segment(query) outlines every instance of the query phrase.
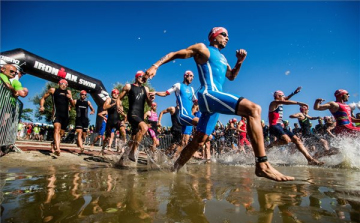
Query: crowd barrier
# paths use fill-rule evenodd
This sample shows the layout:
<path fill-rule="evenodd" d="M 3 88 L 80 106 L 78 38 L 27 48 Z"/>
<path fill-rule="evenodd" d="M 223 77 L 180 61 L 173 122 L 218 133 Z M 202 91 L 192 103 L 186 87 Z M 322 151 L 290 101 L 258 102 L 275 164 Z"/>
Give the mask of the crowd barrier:
<path fill-rule="evenodd" d="M 17 132 L 17 129 L 23 106 L 23 103 L 19 100 L 13 97 L 12 98 L 12 93 L 5 85 L 1 79 L 0 81 L 0 147 L 6 147 L 15 144 Z"/>

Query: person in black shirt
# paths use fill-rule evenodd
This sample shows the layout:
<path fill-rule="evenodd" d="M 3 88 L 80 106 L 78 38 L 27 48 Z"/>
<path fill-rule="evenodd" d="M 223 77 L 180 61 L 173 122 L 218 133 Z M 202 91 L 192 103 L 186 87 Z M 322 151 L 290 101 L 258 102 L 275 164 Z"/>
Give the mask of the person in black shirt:
<path fill-rule="evenodd" d="M 55 155 L 60 156 L 60 142 L 61 138 L 65 133 L 68 124 L 69 118 L 69 103 L 71 106 L 75 106 L 74 100 L 72 98 L 72 94 L 70 90 L 67 90 L 68 82 L 64 79 L 59 80 L 59 88 L 50 88 L 43 96 L 40 101 L 40 106 L 39 111 L 42 112 L 45 110 L 44 105 L 45 99 L 51 95 L 53 96 L 53 114 L 54 136 L 54 140 L 51 144 L 51 150 Z"/>
<path fill-rule="evenodd" d="M 170 113 L 171 117 L 172 126 L 170 132 L 172 136 L 171 141 L 171 145 L 167 148 L 165 153 L 168 155 L 172 154 L 174 152 L 175 148 L 181 144 L 182 134 L 182 127 L 177 118 L 179 110 L 179 106 L 178 105 L 175 107 L 169 107 L 160 113 L 158 122 L 160 125 L 161 127 L 161 121 L 163 114 Z"/>
<path fill-rule="evenodd" d="M 112 133 L 118 131 L 126 138 L 125 124 L 123 119 L 122 121 L 120 114 L 126 119 L 126 115 L 123 111 L 119 111 L 117 107 L 117 101 L 119 97 L 119 90 L 115 89 L 113 89 L 111 93 L 111 98 L 107 98 L 103 106 L 103 109 L 107 111 L 108 116 L 107 118 L 107 122 L 105 132 L 105 137 L 104 142 L 102 146 L 102 153 L 105 153 L 104 152 Z M 112 140 L 110 140 L 109 144 L 109 148 L 111 148 Z M 117 151 L 120 151 L 120 148 L 117 148 Z"/>
<path fill-rule="evenodd" d="M 150 107 L 155 98 L 155 94 L 149 92 L 149 87 L 143 86 L 144 82 L 143 76 L 145 72 L 141 71 L 138 71 L 135 76 L 135 82 L 132 84 L 126 84 L 123 88 L 118 98 L 118 110 L 123 111 L 121 99 L 122 100 L 127 94 L 129 102 L 129 109 L 127 115 L 128 122 L 130 123 L 132 129 L 132 133 L 131 140 L 128 147 L 131 147 L 128 157 L 130 160 L 135 162 L 137 158 L 136 155 L 138 147 L 143 137 L 146 133 L 148 129 L 147 125 L 144 121 L 144 109 L 146 101 Z"/>
<path fill-rule="evenodd" d="M 298 113 L 288 116 L 291 118 L 297 118 L 301 127 L 301 134 L 303 139 L 309 148 L 310 147 L 315 148 L 314 143 L 321 143 L 325 149 L 325 150 L 329 150 L 329 146 L 327 141 L 312 133 L 311 130 L 310 120 L 314 120 L 321 119 L 321 117 L 312 117 L 308 115 L 308 107 L 306 106 L 301 106 L 300 109 L 300 113 Z"/>
<path fill-rule="evenodd" d="M 80 146 L 81 154 L 84 150 L 83 141 L 84 141 L 86 137 L 89 124 L 88 112 L 88 108 L 90 108 L 91 112 L 90 113 L 91 115 L 95 113 L 95 111 L 90 102 L 90 101 L 85 100 L 88 93 L 84 90 L 83 89 L 80 93 L 80 99 L 75 101 L 76 118 L 75 123 L 75 128 L 78 135 L 77 136 L 77 141 L 79 148 Z"/>

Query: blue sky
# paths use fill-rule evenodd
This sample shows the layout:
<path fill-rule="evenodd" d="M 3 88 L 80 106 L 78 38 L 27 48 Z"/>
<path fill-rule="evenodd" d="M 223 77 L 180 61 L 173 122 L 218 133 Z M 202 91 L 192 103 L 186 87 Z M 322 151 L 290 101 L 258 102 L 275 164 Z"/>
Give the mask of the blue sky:
<path fill-rule="evenodd" d="M 22 48 L 37 55 L 95 78 L 101 79 L 109 92 L 116 82 L 124 83 L 132 80 L 137 70 L 145 70 L 168 52 L 179 50 L 200 42 L 207 44 L 207 34 L 213 26 L 222 26 L 228 29 L 230 40 L 226 48 L 222 52 L 232 67 L 236 62 L 235 51 L 242 48 L 247 50 L 248 56 L 236 81 L 225 81 L 224 90 L 243 96 L 261 105 L 262 109 L 262 118 L 267 121 L 268 106 L 272 99 L 272 91 L 281 90 L 288 94 L 298 86 L 302 86 L 302 92 L 291 99 L 310 104 L 310 116 L 325 116 L 331 113 L 314 111 L 312 107 L 316 98 L 323 98 L 327 101 L 334 100 L 333 92 L 340 88 L 347 89 L 350 93 L 350 102 L 359 102 L 360 80 L 359 76 L 360 38 L 359 32 L 360 24 L 360 2 L 283 2 L 139 2 L 84 2 L 7 2 L 1 1 L 1 51 Z M 195 62 L 191 59 L 175 61 L 160 67 L 156 76 L 150 82 L 157 91 L 166 90 L 175 83 L 181 81 L 185 70 L 193 70 L 195 74 L 193 85 L 195 90 L 200 87 Z M 28 98 L 39 93 L 47 81 L 26 74 L 22 79 L 22 84 L 30 90 Z M 171 95 L 166 98 L 157 97 L 159 111 L 175 104 L 175 96 Z M 291 114 L 299 111 L 298 106 L 286 106 L 284 110 L 285 120 Z M 164 116 L 162 125 L 171 125 L 169 116 Z M 22 100 L 26 107 L 35 108 L 26 98 Z M 232 116 L 220 115 L 220 120 L 225 123 Z"/>

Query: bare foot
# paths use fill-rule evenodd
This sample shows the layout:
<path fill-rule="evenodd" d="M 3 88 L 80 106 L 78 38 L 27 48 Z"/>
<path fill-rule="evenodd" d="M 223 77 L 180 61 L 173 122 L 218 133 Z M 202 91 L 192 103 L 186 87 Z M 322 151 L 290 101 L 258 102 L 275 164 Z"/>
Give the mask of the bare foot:
<path fill-rule="evenodd" d="M 291 181 L 295 179 L 295 178 L 290 176 L 286 176 L 282 174 L 274 168 L 273 168 L 269 162 L 262 162 L 260 163 L 256 163 L 256 167 L 255 172 L 256 176 L 260 177 L 264 177 L 275 181 Z"/>
<path fill-rule="evenodd" d="M 133 151 L 131 151 L 128 156 L 129 160 L 130 160 L 134 162 L 136 162 L 135 152 Z"/>
<path fill-rule="evenodd" d="M 53 153 L 57 156 L 60 156 L 60 152 L 61 154 L 60 150 L 57 150 Z"/>
<path fill-rule="evenodd" d="M 315 159 L 310 160 L 312 161 L 308 161 L 308 165 L 316 165 L 320 166 L 324 164 L 324 162 L 321 162 Z"/>
<path fill-rule="evenodd" d="M 51 153 L 55 153 L 55 143 L 53 142 L 51 142 Z"/>

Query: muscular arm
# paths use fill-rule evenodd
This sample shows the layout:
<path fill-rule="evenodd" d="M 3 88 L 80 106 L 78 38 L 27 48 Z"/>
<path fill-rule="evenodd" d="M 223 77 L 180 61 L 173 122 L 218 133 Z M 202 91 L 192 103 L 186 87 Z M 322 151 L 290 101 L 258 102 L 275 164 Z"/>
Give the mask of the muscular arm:
<path fill-rule="evenodd" d="M 71 91 L 69 90 L 66 91 L 68 92 L 67 96 L 69 100 L 71 106 L 74 107 L 75 107 L 75 100 L 73 100 Z"/>
<path fill-rule="evenodd" d="M 166 92 L 156 92 L 154 93 L 158 96 L 165 97 L 169 95 L 171 94 L 169 94 L 165 91 Z"/>
<path fill-rule="evenodd" d="M 336 112 L 338 110 L 339 106 L 338 104 L 333 101 L 326 103 L 322 105 L 321 106 L 321 102 L 324 100 L 320 98 L 318 100 L 317 98 L 314 104 L 314 110 L 318 110 L 322 111 L 326 110 L 330 110 L 330 112 Z"/>
<path fill-rule="evenodd" d="M 229 64 L 227 69 L 226 76 L 230 81 L 231 81 L 235 79 L 239 72 L 242 64 L 245 59 L 247 55 L 247 54 L 246 50 L 242 49 L 241 49 L 236 52 L 237 61 L 234 67 L 235 68 L 231 68 Z"/>
<path fill-rule="evenodd" d="M 151 96 L 152 94 L 152 93 L 149 92 L 149 88 L 145 86 L 146 96 L 146 100 L 148 105 L 151 107 L 152 103 L 155 98 L 152 98 L 150 98 L 150 94 Z M 155 93 L 154 95 L 153 93 L 154 97 L 155 97 Z"/>
<path fill-rule="evenodd" d="M 53 95 L 55 91 L 55 88 L 50 88 L 43 96 L 40 100 L 40 109 L 38 110 L 43 111 L 44 111 L 44 107 L 45 99 L 51 95 Z"/>
<path fill-rule="evenodd" d="M 111 98 L 107 98 L 105 102 L 104 101 L 103 109 L 106 110 L 107 110 L 113 106 L 114 106 L 114 102 L 113 104 L 109 104 L 111 103 Z"/>
<path fill-rule="evenodd" d="M 170 113 L 172 116 L 175 112 L 175 107 L 168 107 L 168 108 L 160 112 L 162 113 L 159 114 L 158 123 L 159 124 L 161 125 L 161 121 L 163 114 Z"/>
<path fill-rule="evenodd" d="M 185 59 L 193 57 L 197 63 L 203 64 L 204 63 L 209 59 L 210 55 L 210 53 L 207 48 L 203 43 L 199 43 L 191 46 L 185 49 L 180 50 L 175 52 L 171 52 L 166 55 L 160 59 L 160 60 L 155 63 L 148 69 L 147 70 L 145 74 L 145 78 L 151 78 L 155 76 L 158 68 L 164 64 L 176 59 Z"/>
<path fill-rule="evenodd" d="M 285 100 L 289 100 L 291 97 L 300 92 L 300 91 L 302 87 L 301 86 L 299 87 L 293 92 L 289 95 L 285 97 Z"/>
<path fill-rule="evenodd" d="M 105 111 L 107 110 L 103 111 L 99 113 L 98 112 L 98 116 L 102 117 L 105 121 L 107 121 L 106 114 L 107 116 L 107 111 Z"/>
<path fill-rule="evenodd" d="M 150 115 L 151 117 L 151 112 L 149 111 L 148 111 L 144 113 L 144 120 L 146 120 Z"/>
<path fill-rule="evenodd" d="M 294 105 L 307 106 L 308 108 L 308 105 L 304 103 L 295 101 L 287 100 L 283 101 L 272 101 L 270 104 L 269 109 L 270 111 L 274 111 L 278 106 L 278 105 L 282 104 L 287 105 Z"/>
<path fill-rule="evenodd" d="M 303 114 L 301 113 L 295 113 L 297 114 L 293 114 L 288 117 L 291 118 L 299 118 L 297 119 L 303 118 Z"/>
<path fill-rule="evenodd" d="M 88 105 L 91 111 L 90 114 L 94 114 L 95 112 L 95 111 L 90 101 L 88 101 Z"/>
<path fill-rule="evenodd" d="M 116 102 L 117 106 L 117 108 L 118 112 L 124 115 L 125 115 L 124 111 L 123 110 L 122 101 L 121 101 L 127 94 L 131 89 L 131 85 L 130 84 L 126 84 L 122 89 L 120 93 Z"/>

